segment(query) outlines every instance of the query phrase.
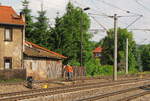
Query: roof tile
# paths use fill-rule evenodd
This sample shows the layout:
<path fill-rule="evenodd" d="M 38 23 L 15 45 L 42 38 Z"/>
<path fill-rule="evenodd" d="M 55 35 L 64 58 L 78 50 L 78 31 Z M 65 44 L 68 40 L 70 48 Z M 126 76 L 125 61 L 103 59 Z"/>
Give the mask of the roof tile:
<path fill-rule="evenodd" d="M 32 47 L 37 48 L 45 51 L 50 53 L 51 55 L 56 56 L 62 58 L 68 58 L 60 54 L 49 50 L 45 48 L 35 44 L 31 42 L 26 41 L 25 43 L 29 45 L 30 46 L 34 46 Z"/>
<path fill-rule="evenodd" d="M 101 52 L 102 52 L 102 48 L 100 47 L 98 47 L 93 50 L 94 53 Z"/>
<path fill-rule="evenodd" d="M 23 25 L 26 23 L 22 20 L 24 19 L 19 15 L 17 15 L 17 14 L 12 7 L 6 6 L 0 6 L 0 23 L 5 24 L 14 24 L 19 25 Z"/>

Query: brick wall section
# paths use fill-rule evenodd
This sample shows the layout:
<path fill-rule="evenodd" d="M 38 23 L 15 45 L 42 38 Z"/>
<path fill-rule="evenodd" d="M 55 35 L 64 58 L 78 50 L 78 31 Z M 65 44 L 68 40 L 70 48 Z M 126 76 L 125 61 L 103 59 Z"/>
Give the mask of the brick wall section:
<path fill-rule="evenodd" d="M 15 69 L 11 70 L 0 70 L 0 80 L 5 80 L 12 79 L 16 78 L 15 79 L 17 78 L 22 79 L 26 79 L 26 70 L 24 69 Z"/>
<path fill-rule="evenodd" d="M 12 38 L 13 40 L 9 42 L 8 41 L 4 41 L 4 37 L 5 27 L 0 26 L 0 70 L 3 70 L 4 68 L 4 57 L 12 57 L 12 69 L 18 69 L 22 68 L 23 47 L 23 28 L 19 27 L 9 26 L 10 27 L 14 30 L 12 30 L 13 32 L 13 38 Z"/>

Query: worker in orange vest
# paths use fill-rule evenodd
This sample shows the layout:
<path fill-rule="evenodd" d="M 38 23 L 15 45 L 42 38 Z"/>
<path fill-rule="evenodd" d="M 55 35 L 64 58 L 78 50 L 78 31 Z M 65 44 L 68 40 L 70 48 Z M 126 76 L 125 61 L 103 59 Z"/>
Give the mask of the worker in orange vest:
<path fill-rule="evenodd" d="M 68 78 L 68 80 L 72 80 L 73 74 L 73 70 L 72 66 L 71 66 L 67 64 L 68 65 L 64 66 L 65 71 L 66 70 Z"/>

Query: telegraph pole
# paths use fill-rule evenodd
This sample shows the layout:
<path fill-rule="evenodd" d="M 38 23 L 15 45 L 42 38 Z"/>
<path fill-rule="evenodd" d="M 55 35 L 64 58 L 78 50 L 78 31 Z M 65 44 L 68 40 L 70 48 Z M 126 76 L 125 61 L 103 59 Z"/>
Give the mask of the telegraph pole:
<path fill-rule="evenodd" d="M 83 32 L 82 28 L 83 22 L 82 13 L 83 13 L 81 9 L 81 14 L 80 27 L 80 39 L 81 37 L 80 41 L 81 39 L 80 46 L 80 65 L 82 68 L 83 64 Z"/>
<path fill-rule="evenodd" d="M 80 66 L 82 67 L 84 65 L 83 62 L 83 15 L 82 17 L 83 11 L 89 10 L 91 8 L 87 7 L 83 9 L 82 9 L 80 13 L 81 13 L 80 27 L 80 35 L 81 39 L 80 46 L 81 50 L 80 48 Z M 70 1 L 71 1 L 72 0 L 70 0 Z"/>
<path fill-rule="evenodd" d="M 126 40 L 126 74 L 128 74 L 128 37 Z"/>
<path fill-rule="evenodd" d="M 113 80 L 117 80 L 117 21 L 118 19 L 117 14 L 114 14 L 114 33 L 115 37 L 114 44 L 115 48 L 114 46 L 114 67 L 113 72 L 114 72 L 113 76 Z"/>

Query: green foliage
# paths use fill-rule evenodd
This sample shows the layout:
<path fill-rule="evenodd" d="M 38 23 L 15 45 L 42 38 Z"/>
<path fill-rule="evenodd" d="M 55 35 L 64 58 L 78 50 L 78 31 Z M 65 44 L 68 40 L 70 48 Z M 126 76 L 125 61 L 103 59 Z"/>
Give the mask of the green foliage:
<path fill-rule="evenodd" d="M 15 79 L 3 80 L 0 79 L 0 83 L 13 83 L 26 81 L 24 79 L 20 79 L 14 78 Z"/>
<path fill-rule="evenodd" d="M 80 66 L 80 63 L 75 60 L 70 60 L 69 63 L 69 65 L 76 66 Z"/>
<path fill-rule="evenodd" d="M 87 75 L 89 75 L 94 76 L 98 69 L 100 65 L 100 63 L 98 59 L 91 58 L 90 60 L 86 62 L 85 67 L 86 67 L 86 71 Z"/>
<path fill-rule="evenodd" d="M 112 75 L 113 73 L 113 66 L 109 65 L 102 65 L 104 66 L 100 66 L 98 69 L 98 73 L 97 71 L 95 75 Z"/>
<path fill-rule="evenodd" d="M 50 33 L 48 27 L 48 18 L 46 16 L 46 11 L 42 10 L 40 11 L 38 11 L 38 17 L 36 17 L 36 22 L 34 23 L 34 27 L 32 35 L 30 38 L 30 41 L 41 46 L 48 48 L 50 48 L 50 43 L 49 45 L 48 41 L 50 37 Z"/>
<path fill-rule="evenodd" d="M 25 35 L 27 36 L 25 36 L 27 40 L 30 40 L 33 33 L 33 22 L 32 18 L 33 18 L 30 13 L 31 13 L 31 10 L 28 8 L 29 2 L 28 0 L 24 0 L 23 2 L 22 0 L 23 9 L 20 11 L 25 14 L 26 26 L 25 31 Z"/>
<path fill-rule="evenodd" d="M 149 71 L 150 69 L 150 44 L 148 45 L 144 45 L 140 47 L 141 49 L 141 54 L 142 66 L 144 71 Z"/>
<path fill-rule="evenodd" d="M 137 66 L 137 62 L 136 57 L 137 59 L 136 49 L 136 45 L 134 40 L 133 39 L 132 32 L 128 32 L 128 31 L 129 30 L 125 29 L 118 28 L 118 64 L 119 68 L 117 69 L 122 70 L 125 66 L 125 58 L 126 42 L 127 37 L 129 41 L 129 68 L 135 68 Z M 107 34 L 108 34 L 102 41 L 103 52 L 102 53 L 102 64 L 106 64 L 113 65 L 114 59 L 114 33 L 113 29 L 110 29 Z"/>
<path fill-rule="evenodd" d="M 93 58 L 93 61 L 89 61 L 86 66 L 87 67 L 88 67 L 86 71 L 87 73 L 87 75 L 95 76 L 102 75 L 100 76 L 108 75 L 112 75 L 113 73 L 113 66 L 109 65 L 101 65 L 99 64 L 99 60 L 94 60 Z"/>
<path fill-rule="evenodd" d="M 84 51 L 83 55 L 87 51 L 88 43 L 90 43 L 90 33 L 88 33 L 88 30 L 90 26 L 90 20 L 87 14 L 83 12 L 81 8 L 75 7 L 70 3 L 69 2 L 66 9 L 66 13 L 61 17 L 57 17 L 56 20 L 55 28 L 53 28 L 51 29 L 51 33 L 49 41 L 51 48 L 51 50 L 55 51 L 69 57 L 69 58 L 64 61 L 65 64 L 69 62 L 67 61 L 71 61 L 73 60 L 79 63 L 80 61 L 81 39 L 81 34 L 83 34 L 83 47 Z M 84 55 L 83 60 L 85 60 L 86 55 L 85 57 Z"/>

